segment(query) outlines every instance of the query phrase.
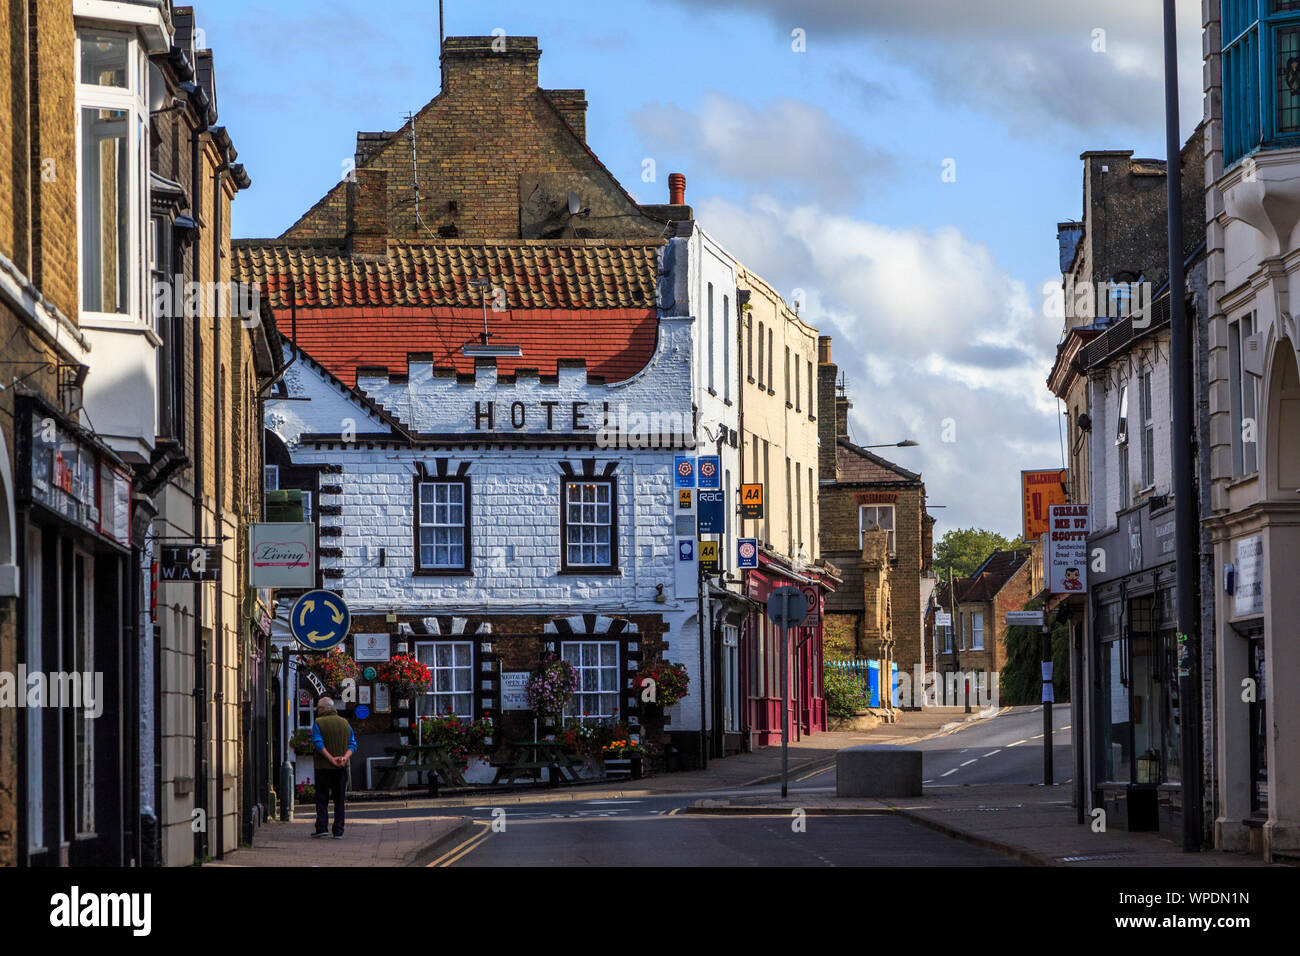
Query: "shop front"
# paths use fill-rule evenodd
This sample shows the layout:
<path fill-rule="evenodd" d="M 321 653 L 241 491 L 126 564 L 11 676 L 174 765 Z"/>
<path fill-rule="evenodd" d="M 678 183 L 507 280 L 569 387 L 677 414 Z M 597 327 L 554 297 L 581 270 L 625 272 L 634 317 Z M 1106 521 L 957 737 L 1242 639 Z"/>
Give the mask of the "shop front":
<path fill-rule="evenodd" d="M 746 698 L 743 716 L 750 749 L 782 741 L 781 632 L 766 615 L 767 599 L 776 588 L 793 585 L 807 591 L 814 624 L 789 630 L 787 648 L 789 707 L 786 720 L 789 739 L 826 730 L 827 722 L 823 683 L 823 612 L 825 595 L 835 583 L 815 567 L 797 570 L 772 551 L 760 548 L 757 569 L 746 572 L 746 596 L 758 605 L 745 619 L 740 654 Z"/>
<path fill-rule="evenodd" d="M 1094 743 L 1090 772 L 1094 806 L 1105 807 L 1110 824 L 1133 830 L 1169 830 L 1173 825 L 1167 815 L 1182 812 L 1181 722 L 1177 662 L 1176 602 L 1172 507 L 1154 513 L 1146 506 L 1118 514 L 1118 527 L 1089 539 L 1090 551 L 1103 550 L 1106 571 L 1092 573 L 1090 581 L 1092 739 Z"/>
<path fill-rule="evenodd" d="M 23 698 L 19 707 L 20 863 L 24 865 L 128 865 L 138 812 L 135 699 L 138 656 L 135 641 L 135 597 L 132 587 L 132 480 L 130 471 L 104 444 L 36 396 L 20 396 L 15 408 L 17 513 L 22 589 L 18 665 Z"/>

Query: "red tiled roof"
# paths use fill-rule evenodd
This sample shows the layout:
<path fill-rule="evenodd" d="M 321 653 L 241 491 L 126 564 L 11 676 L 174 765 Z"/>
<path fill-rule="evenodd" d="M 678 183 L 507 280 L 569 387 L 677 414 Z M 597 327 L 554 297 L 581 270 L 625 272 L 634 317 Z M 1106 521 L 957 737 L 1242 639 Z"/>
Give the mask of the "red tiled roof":
<path fill-rule="evenodd" d="M 421 353 L 436 366 L 467 374 L 474 372 L 474 357 L 461 354 L 462 345 L 478 343 L 483 327 L 482 308 L 377 307 L 373 308 L 297 308 L 295 343 L 349 387 L 357 384 L 357 368 L 385 368 L 391 373 L 406 374 L 409 353 Z M 646 366 L 657 345 L 658 322 L 656 309 L 598 309 L 582 310 L 514 309 L 499 313 L 488 310 L 488 325 L 493 344 L 521 346 L 520 358 L 496 358 L 499 375 L 534 368 L 542 375 L 555 375 L 560 359 L 585 359 L 588 375 L 610 382 L 626 380 Z M 287 339 L 294 334 L 288 307 L 274 308 L 276 325 Z"/>
<path fill-rule="evenodd" d="M 995 550 L 970 577 L 957 578 L 953 582 L 959 603 L 988 601 L 993 599 L 1029 558 L 1029 549 Z M 939 588 L 937 598 L 939 605 L 945 608 L 950 606 L 949 587 L 945 584 Z"/>
<path fill-rule="evenodd" d="M 289 289 L 298 284 L 298 306 L 424 306 L 479 307 L 481 291 L 468 285 L 470 279 L 483 278 L 504 292 L 504 306 L 511 309 L 652 309 L 656 308 L 659 240 L 444 240 L 421 243 L 389 243 L 386 256 L 352 257 L 337 250 L 288 245 L 270 240 L 239 240 L 232 243 L 234 279 L 260 283 L 263 297 L 275 310 L 289 304 Z"/>

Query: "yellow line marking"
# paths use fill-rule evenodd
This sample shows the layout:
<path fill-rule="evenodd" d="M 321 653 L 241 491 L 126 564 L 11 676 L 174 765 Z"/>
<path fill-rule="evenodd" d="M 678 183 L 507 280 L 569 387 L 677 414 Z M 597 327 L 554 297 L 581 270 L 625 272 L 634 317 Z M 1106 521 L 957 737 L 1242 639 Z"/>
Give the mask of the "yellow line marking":
<path fill-rule="evenodd" d="M 672 816 L 676 815 L 682 811 L 683 807 L 679 807 L 674 809 L 667 814 L 668 816 Z"/>
<path fill-rule="evenodd" d="M 463 848 L 484 836 L 489 830 L 481 830 L 441 856 L 426 865 L 428 867 L 437 867 L 445 865 L 444 861 Z M 484 821 L 473 821 L 475 825 L 481 826 L 486 828 L 491 825 Z"/>
<path fill-rule="evenodd" d="M 814 771 L 802 777 L 796 778 L 796 782 L 801 782 L 835 769 L 835 766 L 829 766 L 816 771 Z"/>
<path fill-rule="evenodd" d="M 479 838 L 456 856 L 441 864 L 442 867 L 448 867 L 457 862 L 464 857 L 480 846 L 493 834 L 490 829 L 482 832 Z"/>

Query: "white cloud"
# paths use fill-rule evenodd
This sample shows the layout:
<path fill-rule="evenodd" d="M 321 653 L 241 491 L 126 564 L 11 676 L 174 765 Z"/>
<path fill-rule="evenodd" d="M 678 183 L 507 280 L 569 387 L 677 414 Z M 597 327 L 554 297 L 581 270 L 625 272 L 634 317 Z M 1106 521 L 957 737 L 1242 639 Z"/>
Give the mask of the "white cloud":
<path fill-rule="evenodd" d="M 985 246 L 950 226 L 935 230 L 895 229 L 836 213 L 811 204 L 789 207 L 761 194 L 742 203 L 711 199 L 696 205 L 697 221 L 749 266 L 775 285 L 789 300 L 795 287 L 805 290 L 801 314 L 833 340 L 833 358 L 846 376 L 853 405 L 852 438 L 865 444 L 917 439 L 922 447 L 894 453 L 899 465 L 923 472 L 931 500 L 948 507 L 936 513 L 943 527 L 978 525 L 1017 534 L 1019 470 L 1060 463 L 1055 401 L 1045 385 L 1060 324 L 1043 317 L 1025 284 L 1008 276 Z M 956 442 L 942 441 L 946 427 L 956 427 Z"/>
<path fill-rule="evenodd" d="M 672 154 L 674 163 L 685 161 L 695 168 L 706 168 L 716 175 L 763 189 L 781 185 L 789 194 L 815 197 L 823 201 L 851 201 L 860 198 L 864 185 L 872 177 L 896 171 L 897 163 L 889 153 L 867 146 L 845 126 L 819 106 L 789 98 L 779 98 L 757 107 L 713 90 L 705 92 L 695 113 L 671 104 L 648 104 L 630 116 L 650 155 Z"/>

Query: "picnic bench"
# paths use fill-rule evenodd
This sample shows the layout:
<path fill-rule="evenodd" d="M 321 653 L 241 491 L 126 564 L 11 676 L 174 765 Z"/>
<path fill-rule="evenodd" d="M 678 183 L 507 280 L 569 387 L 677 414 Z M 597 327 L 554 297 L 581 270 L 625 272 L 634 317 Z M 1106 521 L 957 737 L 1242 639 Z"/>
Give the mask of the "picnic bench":
<path fill-rule="evenodd" d="M 490 765 L 497 768 L 492 784 L 512 783 L 520 776 L 527 776 L 540 781 L 544 770 L 551 768 L 551 785 L 556 785 L 567 776 L 570 783 L 579 780 L 578 771 L 584 764 L 582 757 L 573 753 L 566 753 L 563 744 L 557 741 L 527 741 L 508 745 L 512 754 L 504 760 L 492 761 Z"/>
<path fill-rule="evenodd" d="M 395 790 L 401 788 L 408 772 L 429 773 L 429 789 L 436 793 L 436 783 L 439 778 L 448 785 L 464 787 L 468 785 L 456 761 L 451 758 L 448 747 L 440 745 L 412 745 L 385 747 L 385 752 L 394 756 L 393 763 L 384 768 L 379 783 L 380 790 Z"/>

